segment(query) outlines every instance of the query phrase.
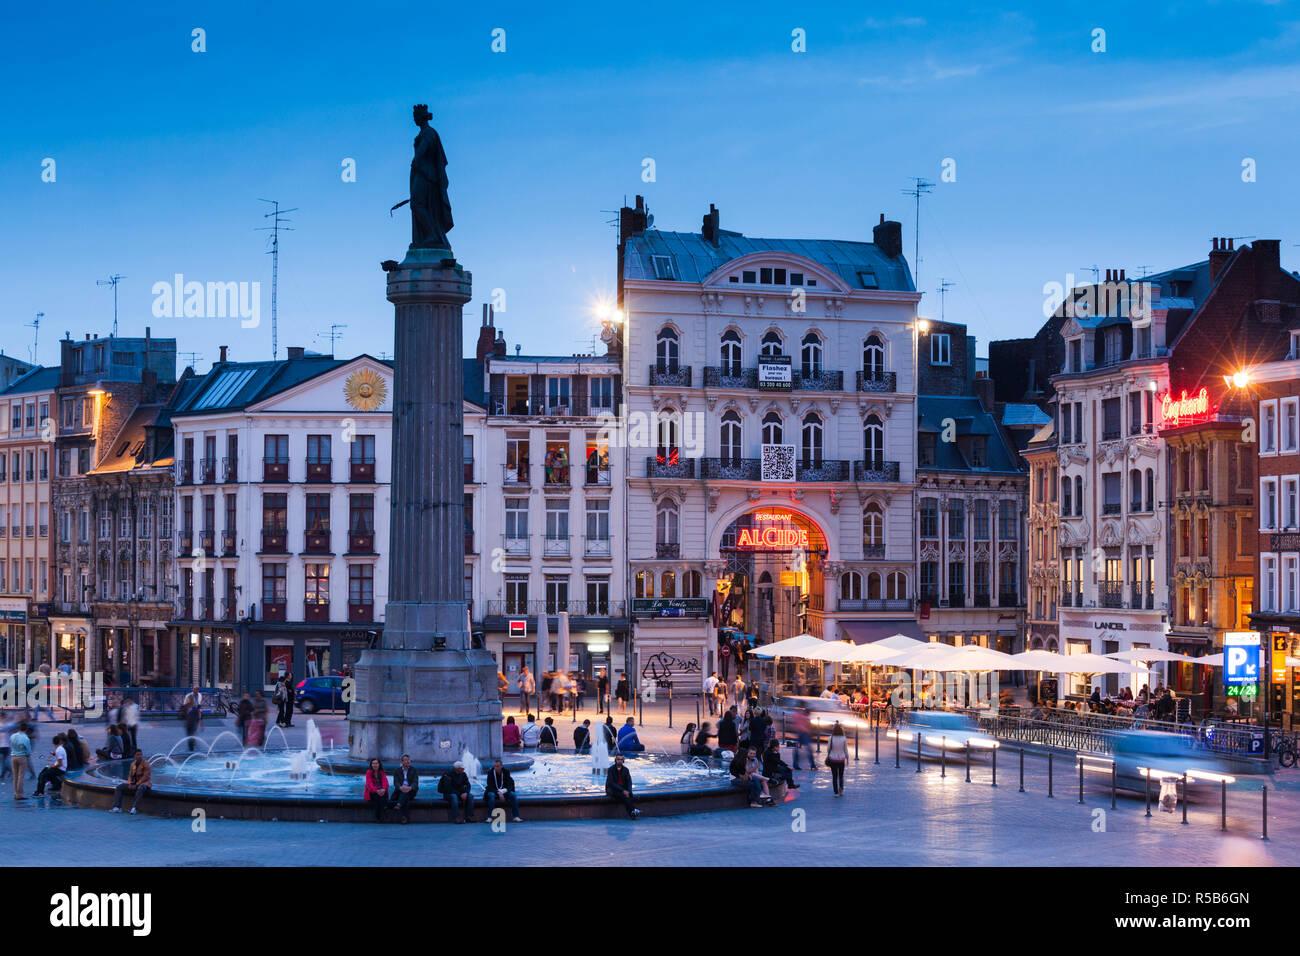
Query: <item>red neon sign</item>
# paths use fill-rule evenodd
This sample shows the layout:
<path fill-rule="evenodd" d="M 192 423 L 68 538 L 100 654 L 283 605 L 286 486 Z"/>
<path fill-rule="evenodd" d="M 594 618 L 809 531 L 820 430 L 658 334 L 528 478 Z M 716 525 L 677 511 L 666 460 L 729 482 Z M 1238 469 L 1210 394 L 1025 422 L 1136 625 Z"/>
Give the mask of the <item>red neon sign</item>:
<path fill-rule="evenodd" d="M 791 525 L 789 516 L 776 512 L 757 512 L 753 517 L 756 523 L 754 527 L 739 529 L 737 536 L 736 549 L 755 550 L 791 550 L 797 548 L 808 550 L 810 546 L 808 532 L 801 528 Z"/>
<path fill-rule="evenodd" d="M 1177 427 L 1181 425 L 1198 423 L 1210 420 L 1217 410 L 1217 406 L 1211 406 L 1207 388 L 1203 386 L 1195 395 L 1189 396 L 1185 388 L 1176 399 L 1171 390 L 1159 399 L 1161 428 Z"/>

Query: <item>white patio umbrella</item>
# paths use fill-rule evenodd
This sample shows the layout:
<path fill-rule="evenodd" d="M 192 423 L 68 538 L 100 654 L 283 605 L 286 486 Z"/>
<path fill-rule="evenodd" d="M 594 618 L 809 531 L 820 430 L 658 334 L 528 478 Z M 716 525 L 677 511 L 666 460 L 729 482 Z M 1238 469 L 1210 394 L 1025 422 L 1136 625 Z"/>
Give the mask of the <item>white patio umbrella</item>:
<path fill-rule="evenodd" d="M 951 645 L 940 643 L 918 643 L 916 647 L 902 650 L 898 656 L 882 662 L 890 666 L 912 669 L 927 670 L 934 670 L 939 669 L 935 665 L 941 663 L 955 648 Z"/>
<path fill-rule="evenodd" d="M 1194 658 L 1193 662 L 1201 665 L 1213 667 L 1220 667 L 1224 666 L 1224 654 L 1221 652 L 1216 654 L 1204 656 L 1199 658 Z"/>
<path fill-rule="evenodd" d="M 1170 661 L 1183 662 L 1197 662 L 1196 658 L 1169 651 L 1150 648 L 1135 648 L 1130 650 L 1103 655 L 1116 660 L 1145 663 Z"/>
<path fill-rule="evenodd" d="M 851 643 L 839 641 L 821 641 L 817 647 L 811 646 L 791 656 L 795 656 L 807 660 L 835 663 L 849 661 L 857 646 Z"/>
<path fill-rule="evenodd" d="M 914 639 L 900 633 L 873 643 L 877 646 L 884 647 L 894 650 L 900 650 L 904 651 L 927 645 L 927 642 Z"/>
<path fill-rule="evenodd" d="M 1014 664 L 1010 669 L 1056 673 L 1065 672 L 1061 665 L 1066 664 L 1068 660 L 1067 656 L 1057 652 L 1040 649 L 1035 649 L 1011 655 Z"/>
<path fill-rule="evenodd" d="M 1065 673 L 1098 674 L 1121 673 L 1147 673 L 1150 669 L 1128 661 L 1119 661 L 1106 656 L 1089 653 L 1081 653 L 1070 655 L 1064 655 L 1068 663 L 1060 672 Z"/>
<path fill-rule="evenodd" d="M 935 670 L 968 671 L 1012 670 L 1017 669 L 1013 656 L 993 649 L 974 644 L 970 644 L 957 647 L 949 647 L 949 652 L 941 662 L 942 666 L 936 666 Z"/>
<path fill-rule="evenodd" d="M 846 662 L 876 664 L 888 666 L 892 663 L 891 659 L 903 656 L 905 651 L 898 649 L 886 647 L 879 642 L 853 645 L 845 659 Z"/>
<path fill-rule="evenodd" d="M 561 610 L 558 614 L 558 631 L 557 636 L 556 669 L 561 672 L 567 673 L 570 649 L 570 639 L 569 612 Z"/>
<path fill-rule="evenodd" d="M 800 656 L 799 651 L 815 647 L 823 643 L 821 639 L 809 634 L 802 634 L 791 638 L 758 647 L 751 651 L 749 655 L 763 658 L 794 657 Z"/>
<path fill-rule="evenodd" d="M 547 669 L 547 661 L 550 645 L 548 619 L 544 610 L 538 617 L 535 656 L 535 679 L 539 694 L 542 686 L 542 676 Z"/>

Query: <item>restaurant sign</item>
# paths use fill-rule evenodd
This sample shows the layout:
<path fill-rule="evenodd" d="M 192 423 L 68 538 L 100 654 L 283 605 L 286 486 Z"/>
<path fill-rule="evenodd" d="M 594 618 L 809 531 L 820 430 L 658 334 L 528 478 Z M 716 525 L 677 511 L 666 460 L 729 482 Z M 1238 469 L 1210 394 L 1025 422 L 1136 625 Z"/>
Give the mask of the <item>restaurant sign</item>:
<path fill-rule="evenodd" d="M 632 602 L 632 612 L 634 616 L 669 617 L 701 617 L 709 614 L 710 602 L 708 598 L 634 598 Z"/>
<path fill-rule="evenodd" d="M 1217 406 L 1211 406 L 1207 388 L 1203 387 L 1196 393 L 1190 396 L 1185 388 L 1177 398 L 1171 390 L 1159 399 L 1160 428 L 1169 428 L 1209 421 L 1217 410 Z"/>

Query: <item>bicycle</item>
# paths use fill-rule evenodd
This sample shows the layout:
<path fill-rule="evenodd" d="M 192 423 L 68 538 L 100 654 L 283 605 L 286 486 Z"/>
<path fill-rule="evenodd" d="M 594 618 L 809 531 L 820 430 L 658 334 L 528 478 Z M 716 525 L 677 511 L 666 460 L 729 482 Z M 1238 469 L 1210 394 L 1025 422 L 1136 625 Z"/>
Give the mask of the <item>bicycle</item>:
<path fill-rule="evenodd" d="M 1274 739 L 1273 744 L 1280 768 L 1288 768 L 1295 766 L 1300 758 L 1300 748 L 1294 735 L 1279 732 Z"/>

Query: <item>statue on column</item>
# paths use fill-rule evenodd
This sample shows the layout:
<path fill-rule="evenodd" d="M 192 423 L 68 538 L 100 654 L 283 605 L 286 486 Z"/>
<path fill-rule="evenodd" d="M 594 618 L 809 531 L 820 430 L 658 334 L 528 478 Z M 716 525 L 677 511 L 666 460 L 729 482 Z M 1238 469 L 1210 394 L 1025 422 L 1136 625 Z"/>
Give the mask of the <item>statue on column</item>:
<path fill-rule="evenodd" d="M 432 117 L 426 104 L 416 104 L 413 108 L 413 120 L 420 131 L 414 141 L 414 154 L 411 165 L 409 199 L 397 204 L 393 211 L 409 202 L 412 224 L 412 248 L 451 249 L 448 234 L 454 225 L 448 191 L 447 158 L 437 131 L 429 125 Z"/>

